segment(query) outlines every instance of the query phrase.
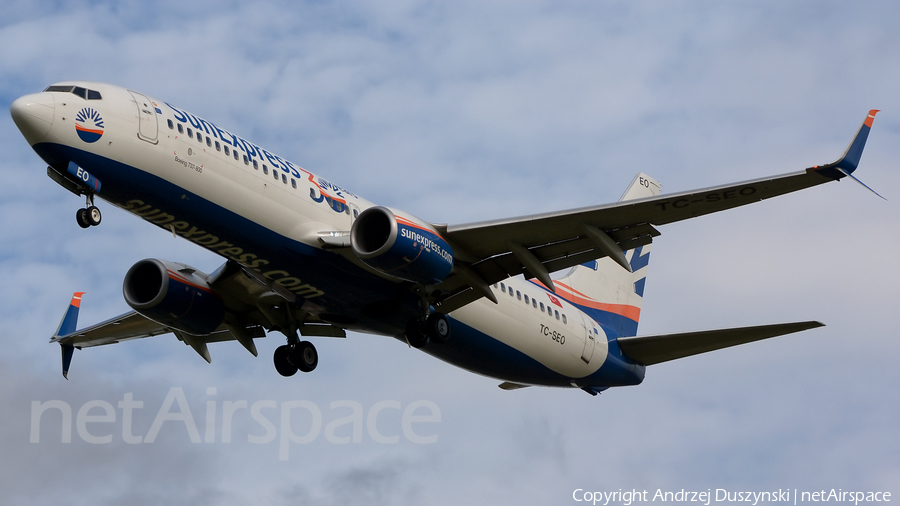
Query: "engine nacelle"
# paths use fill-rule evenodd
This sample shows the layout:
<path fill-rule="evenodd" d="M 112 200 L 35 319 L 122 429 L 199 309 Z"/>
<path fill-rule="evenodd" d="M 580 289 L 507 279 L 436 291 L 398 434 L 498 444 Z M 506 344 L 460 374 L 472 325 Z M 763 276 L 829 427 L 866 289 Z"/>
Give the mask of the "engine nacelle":
<path fill-rule="evenodd" d="M 368 266 L 385 274 L 401 279 L 427 285 L 439 283 L 449 275 L 453 265 L 453 252 L 448 244 L 433 227 L 418 218 L 383 207 L 373 207 L 365 210 L 354 221 L 351 231 L 351 243 L 354 253 Z"/>
<path fill-rule="evenodd" d="M 155 259 L 145 259 L 134 264 L 126 274 L 123 286 L 123 292 L 126 302 L 140 314 L 156 322 L 170 326 L 190 334 L 203 335 L 213 332 L 224 320 L 225 312 L 224 303 L 206 282 L 205 278 L 195 274 L 196 270 L 186 265 Z"/>

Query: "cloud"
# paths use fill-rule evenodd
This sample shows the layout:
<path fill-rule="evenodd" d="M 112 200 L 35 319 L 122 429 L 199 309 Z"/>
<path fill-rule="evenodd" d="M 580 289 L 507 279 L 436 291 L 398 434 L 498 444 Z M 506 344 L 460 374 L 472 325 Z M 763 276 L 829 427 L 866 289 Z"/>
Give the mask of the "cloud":
<path fill-rule="evenodd" d="M 70 504 L 299 502 L 342 503 L 553 503 L 568 500 L 576 487 L 591 490 L 729 487 L 754 490 L 790 487 L 896 490 L 900 438 L 896 437 L 898 358 L 892 314 L 898 294 L 896 174 L 897 47 L 896 6 L 888 2 L 794 4 L 759 2 L 676 4 L 665 2 L 442 4 L 427 3 L 53 2 L 7 2 L 0 9 L 0 45 L 12 49 L 0 55 L 1 103 L 65 79 L 93 79 L 128 86 L 192 111 L 367 198 L 439 222 L 460 223 L 613 202 L 638 170 L 652 174 L 671 192 L 789 172 L 838 158 L 869 108 L 880 108 L 858 176 L 890 199 L 882 201 L 851 181 L 828 185 L 701 219 L 664 226 L 655 242 L 640 331 L 649 334 L 808 319 L 825 321 L 821 329 L 651 367 L 640 387 L 610 389 L 594 399 L 580 391 L 531 388 L 505 393 L 495 381 L 454 368 L 392 339 L 351 333 L 346 340 L 317 340 L 321 363 L 315 373 L 286 379 L 273 372 L 271 354 L 284 338 L 275 333 L 260 341 L 256 359 L 235 343 L 211 344 L 212 365 L 171 336 L 77 351 L 68 382 L 59 377 L 59 350 L 47 343 L 72 292 L 87 290 L 80 322 L 93 323 L 128 310 L 120 295 L 123 274 L 136 260 L 155 256 L 213 271 L 221 259 L 104 203 L 104 225 L 81 231 L 72 214 L 84 202 L 53 184 L 10 120 L 0 122 L 5 197 L 0 201 L 0 340 L 0 441 L 6 457 L 0 465 L 0 497 L 5 505 L 66 501 Z M 442 410 L 435 444 L 329 443 L 324 437 L 291 447 L 290 460 L 279 461 L 278 443 L 250 444 L 246 435 L 265 431 L 246 411 L 235 415 L 233 443 L 221 443 L 223 404 L 239 401 L 312 401 L 329 420 L 333 401 L 352 400 L 368 411 L 380 401 L 432 401 Z M 135 419 L 135 434 L 146 435 L 170 388 L 181 387 L 203 436 L 208 401 L 218 409 L 217 443 L 192 443 L 184 427 L 165 425 L 156 444 L 124 443 L 119 403 L 129 391 L 147 406 Z M 62 443 L 57 412 L 47 412 L 39 443 L 30 443 L 31 402 L 64 401 L 75 411 L 95 399 L 115 406 L 117 422 L 88 426 L 115 435 L 110 444 L 89 445 L 73 430 L 73 443 Z M 402 435 L 398 413 L 386 409 L 382 432 Z"/>

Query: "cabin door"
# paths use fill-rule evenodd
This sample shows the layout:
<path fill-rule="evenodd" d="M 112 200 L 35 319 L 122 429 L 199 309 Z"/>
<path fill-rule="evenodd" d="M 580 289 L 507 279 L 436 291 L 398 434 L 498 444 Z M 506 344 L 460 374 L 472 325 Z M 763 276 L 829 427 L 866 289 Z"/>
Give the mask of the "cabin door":
<path fill-rule="evenodd" d="M 138 137 L 155 145 L 158 141 L 158 130 L 157 115 L 155 111 L 155 105 L 145 96 L 139 92 L 130 91 L 135 101 L 138 110 L 139 124 Z"/>

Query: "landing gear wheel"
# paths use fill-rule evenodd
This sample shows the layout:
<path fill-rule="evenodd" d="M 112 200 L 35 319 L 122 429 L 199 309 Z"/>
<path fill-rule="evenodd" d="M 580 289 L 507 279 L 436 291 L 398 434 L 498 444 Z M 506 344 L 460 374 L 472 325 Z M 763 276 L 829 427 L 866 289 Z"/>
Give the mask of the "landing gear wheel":
<path fill-rule="evenodd" d="M 432 313 L 426 320 L 425 324 L 426 332 L 432 342 L 439 344 L 445 343 L 450 338 L 450 328 L 449 323 L 444 315 L 437 313 Z"/>
<path fill-rule="evenodd" d="M 290 361 L 296 368 L 302 372 L 311 372 L 316 368 L 318 361 L 318 356 L 317 351 L 313 344 L 307 341 L 303 341 L 289 348 L 290 349 L 288 357 Z"/>
<path fill-rule="evenodd" d="M 86 209 L 86 217 L 88 222 L 91 226 L 95 226 L 100 224 L 102 217 L 100 210 L 95 206 L 91 206 Z"/>
<path fill-rule="evenodd" d="M 407 324 L 406 334 L 406 338 L 409 345 L 414 348 L 421 348 L 428 344 L 429 340 L 428 334 L 424 331 L 422 322 L 418 320 L 412 320 Z"/>
<path fill-rule="evenodd" d="M 274 365 L 279 374 L 286 377 L 292 376 L 297 373 L 298 368 L 289 360 L 290 348 L 286 345 L 277 347 L 274 353 Z"/>
<path fill-rule="evenodd" d="M 76 218 L 77 222 L 81 228 L 88 228 L 92 225 L 89 221 L 88 214 L 88 209 L 79 209 L 76 213 Z"/>

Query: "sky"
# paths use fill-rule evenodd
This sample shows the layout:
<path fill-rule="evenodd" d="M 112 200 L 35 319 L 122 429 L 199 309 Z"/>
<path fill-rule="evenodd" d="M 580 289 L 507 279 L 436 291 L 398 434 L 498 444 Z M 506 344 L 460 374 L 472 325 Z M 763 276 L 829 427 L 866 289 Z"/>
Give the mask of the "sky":
<path fill-rule="evenodd" d="M 54 184 L 7 114 L 0 122 L 4 194 L 0 201 L 0 503 L 5 505 L 296 504 L 574 504 L 579 492 L 655 491 L 856 491 L 900 494 L 900 349 L 896 321 L 900 274 L 893 253 L 900 245 L 899 143 L 900 7 L 894 2 L 664 1 L 484 2 L 185 2 L 6 0 L 0 6 L 0 107 L 57 81 L 83 79 L 125 86 L 193 112 L 378 204 L 399 208 L 431 222 L 462 223 L 615 202 L 637 172 L 647 172 L 673 192 L 791 172 L 838 159 L 870 109 L 879 109 L 857 176 L 888 200 L 846 180 L 745 207 L 663 227 L 654 245 L 639 335 L 820 319 L 824 328 L 649 367 L 643 384 L 590 396 L 577 389 L 529 388 L 510 392 L 497 389 L 498 381 L 455 368 L 390 338 L 351 333 L 346 340 L 318 338 L 319 365 L 315 372 L 282 379 L 270 360 L 281 335 L 258 340 L 258 359 L 235 343 L 210 344 L 211 365 L 171 335 L 77 351 L 67 381 L 61 377 L 59 349 L 48 343 L 73 292 L 85 291 L 79 322 L 84 326 L 128 311 L 120 283 L 130 265 L 148 256 L 185 263 L 211 273 L 223 260 L 103 202 L 103 225 L 82 231 L 74 218 L 83 201 Z M 225 407 L 236 409 L 226 428 Z"/>

